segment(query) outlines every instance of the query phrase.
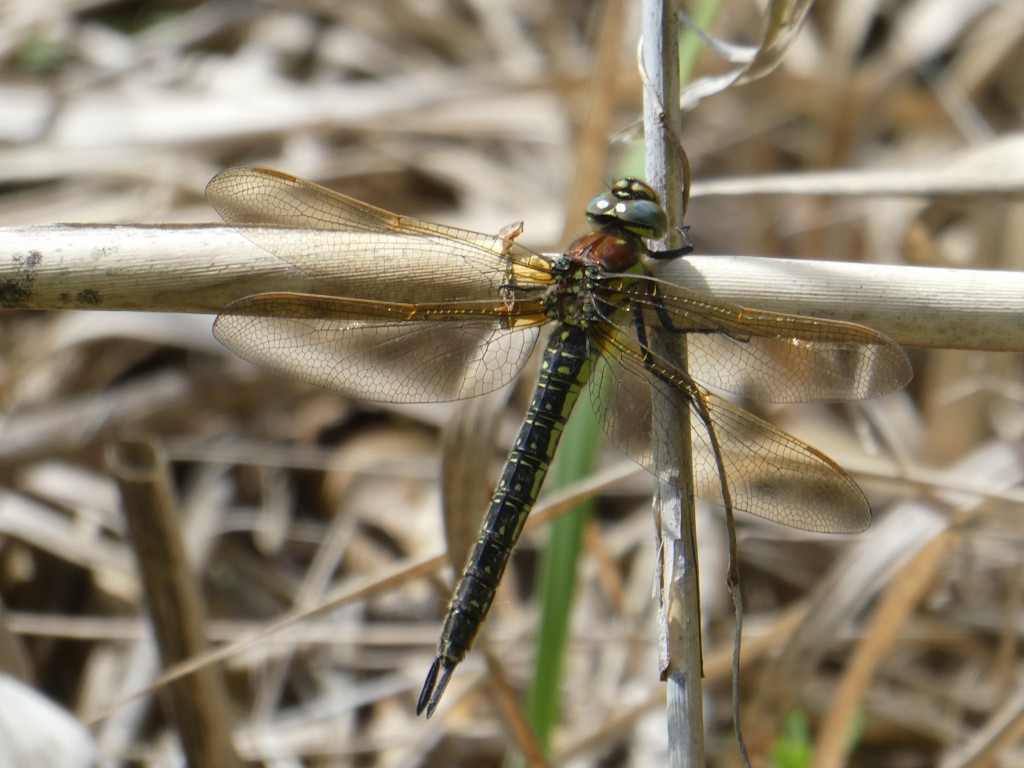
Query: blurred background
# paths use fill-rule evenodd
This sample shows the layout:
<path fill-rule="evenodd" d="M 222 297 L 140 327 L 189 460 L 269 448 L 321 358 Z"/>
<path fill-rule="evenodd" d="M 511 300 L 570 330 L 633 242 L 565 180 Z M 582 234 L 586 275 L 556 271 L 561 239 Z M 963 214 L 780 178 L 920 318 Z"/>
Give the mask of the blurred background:
<path fill-rule="evenodd" d="M 155 435 L 168 458 L 192 567 L 205 601 L 204 633 L 214 647 L 263 632 L 290 611 L 331 607 L 294 626 L 268 633 L 214 665 L 226 679 L 228 721 L 245 762 L 284 766 L 497 765 L 524 743 L 493 695 L 495 684 L 479 652 L 466 659 L 434 719 L 415 718 L 414 707 L 445 611 L 448 571 L 437 561 L 431 578 L 389 578 L 404 566 L 444 552 L 439 443 L 458 406 L 372 406 L 260 372 L 234 357 L 211 338 L 212 315 L 7 310 L 0 314 L 0 658 L 6 675 L 47 696 L 89 729 L 56 764 L 173 765 L 181 761 L 176 729 L 158 695 L 131 699 L 160 672 L 118 491 L 104 458 L 114 434 Z M 0 6 L 0 227 L 78 223 L 216 223 L 202 192 L 209 178 L 228 165 L 260 165 L 295 174 L 390 210 L 490 233 L 515 220 L 526 222 L 521 244 L 556 252 L 584 228 L 582 205 L 616 176 L 643 175 L 643 145 L 610 139 L 640 117 L 642 85 L 636 66 L 640 3 L 437 0 L 250 2 L 7 0 Z M 752 755 L 780 766 L 842 764 L 870 766 L 1020 765 L 1024 719 L 1022 461 L 1024 366 L 1018 353 L 909 349 L 916 377 L 908 389 L 878 401 L 840 406 L 748 406 L 829 454 L 858 480 L 873 504 L 875 524 L 861 537 L 812 536 L 745 517 L 738 520 L 746 618 L 741 707 Z M 757 82 L 726 88 L 685 112 L 681 136 L 695 180 L 687 220 L 698 252 L 998 270 L 1024 269 L 1024 215 L 1015 195 L 887 193 L 893 174 L 960 169 L 998 181 L 1024 167 L 1024 6 L 1012 0 L 831 1 L 818 4 L 776 70 Z M 638 471 L 599 499 L 587 526 L 551 764 L 598 766 L 665 764 L 669 740 L 657 659 L 650 476 Z M 737 765 L 728 670 L 733 628 L 720 511 L 705 508 L 700 518 L 708 764 Z M 486 627 L 487 643 L 513 690 L 528 688 L 539 609 L 531 597 L 543 526 L 519 546 Z M 771 28 L 758 3 L 728 0 L 697 9 L 719 40 L 757 48 Z M 534 378 L 529 372 L 496 411 L 494 444 L 477 458 L 490 488 L 521 418 Z M 836 171 L 818 194 L 776 194 L 773 174 Z M 690 39 L 693 78 L 721 75 L 736 67 Z M 337 608 L 328 598 L 354 585 L 364 590 Z M 629 461 L 607 446 L 602 467 Z M 38 727 L 49 736 L 59 727 L 55 714 Z"/>

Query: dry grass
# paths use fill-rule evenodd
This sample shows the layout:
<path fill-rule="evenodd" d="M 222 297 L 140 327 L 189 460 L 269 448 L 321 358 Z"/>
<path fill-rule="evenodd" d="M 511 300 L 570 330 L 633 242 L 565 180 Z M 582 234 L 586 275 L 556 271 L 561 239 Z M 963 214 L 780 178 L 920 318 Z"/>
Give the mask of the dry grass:
<path fill-rule="evenodd" d="M 422 574 L 442 574 L 438 429 L 453 419 L 454 406 L 372 407 L 256 372 L 213 343 L 208 316 L 11 310 L 0 314 L 0 477 L 0 659 L 3 670 L 71 711 L 106 764 L 169 765 L 178 747 L 164 697 L 135 696 L 160 674 L 110 452 L 120 438 L 149 434 L 168 458 L 185 547 L 208 619 L 181 612 L 183 635 L 200 628 L 215 647 L 238 642 L 212 668 L 233 735 L 244 759 L 272 765 L 497 765 L 513 739 L 480 652 L 460 666 L 441 712 L 430 722 L 413 717 L 414 702 L 436 640 L 447 589 Z M 9 0 L 0 10 L 0 226 L 79 222 L 213 222 L 201 190 L 218 168 L 239 163 L 280 168 L 388 208 L 489 232 L 522 218 L 527 244 L 553 251 L 581 226 L 580 206 L 605 179 L 636 169 L 605 137 L 639 115 L 641 84 L 635 69 L 636 4 L 608 4 L 621 18 L 602 25 L 599 5 L 496 2 L 138 3 Z M 742 704 L 748 741 L 758 764 L 777 745 L 787 713 L 798 709 L 810 720 L 816 765 L 840 765 L 852 717 L 861 723 L 848 764 L 861 766 L 1020 765 L 1024 709 L 1022 652 L 1024 368 L 1019 354 L 911 349 L 916 378 L 907 392 L 848 407 L 790 406 L 760 412 L 819 447 L 855 474 L 872 501 L 876 523 L 863 537 L 811 537 L 744 517 L 739 531 L 747 612 Z M 1018 3 L 832 1 L 822 5 L 772 76 L 707 99 L 686 115 L 683 138 L 697 184 L 687 217 L 698 251 L 1016 271 L 1024 269 L 1024 217 L 1014 189 L 991 193 L 1024 168 L 1024 13 Z M 591 526 L 576 606 L 562 717 L 553 764 L 664 765 L 663 685 L 657 680 L 649 478 L 638 472 L 618 481 Z M 714 765 L 735 765 L 727 687 L 732 614 L 724 590 L 721 518 L 711 509 L 700 518 L 709 755 Z M 514 689 L 526 684 L 537 616 L 527 598 L 541 527 L 520 548 L 485 630 L 487 643 Z M 729 2 L 713 30 L 727 41 L 758 41 L 762 22 L 746 3 Z M 493 474 L 520 415 L 527 379 L 509 407 L 497 406 L 496 440 L 475 459 Z M 785 193 L 774 174 L 846 170 L 805 184 L 814 194 Z M 0 711 L 26 713 L 0 740 L 31 739 L 28 708 L 1 692 Z M 69 754 L 50 747 L 51 765 L 85 765 L 91 748 L 69 736 Z M 37 725 L 54 744 L 65 725 L 47 711 Z M 697 75 L 727 68 L 704 52 Z M 197 697 L 189 674 L 172 695 Z"/>

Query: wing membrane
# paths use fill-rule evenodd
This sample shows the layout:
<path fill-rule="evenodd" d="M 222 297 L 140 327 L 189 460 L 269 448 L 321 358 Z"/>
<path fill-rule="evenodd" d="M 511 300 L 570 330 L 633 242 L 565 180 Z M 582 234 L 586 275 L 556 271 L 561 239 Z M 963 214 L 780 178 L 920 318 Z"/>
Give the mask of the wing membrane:
<path fill-rule="evenodd" d="M 215 321 L 216 337 L 246 359 L 277 372 L 369 400 L 400 402 L 442 401 L 484 394 L 509 382 L 523 366 L 545 321 L 541 292 L 554 282 L 550 260 L 515 243 L 516 231 L 492 236 L 398 216 L 288 175 L 260 169 L 236 168 L 219 173 L 208 185 L 208 198 L 224 219 L 256 244 L 321 282 L 325 295 L 272 293 L 249 296 L 230 305 Z M 591 393 L 607 433 L 634 459 L 665 478 L 678 479 L 680 457 L 669 452 L 655 467 L 650 438 L 671 428 L 666 414 L 684 402 L 691 410 L 695 492 L 720 503 L 720 478 L 710 435 L 717 439 L 734 507 L 771 520 L 814 531 L 857 531 L 868 525 L 869 507 L 857 486 L 829 457 L 705 389 L 684 371 L 711 385 L 752 397 L 780 402 L 860 399 L 890 392 L 908 382 L 912 370 L 900 347 L 886 337 L 862 326 L 740 307 L 644 275 L 602 275 L 591 294 L 599 317 L 590 331 L 597 364 Z"/>
<path fill-rule="evenodd" d="M 467 303 L 446 308 L 289 293 L 256 294 L 232 303 L 218 317 L 214 326 L 215 337 L 244 359 L 280 374 L 347 393 L 363 400 L 403 403 L 447 401 L 480 395 L 495 390 L 512 380 L 527 361 L 538 334 L 538 325 L 547 319 L 541 314 L 517 316 L 514 329 L 493 303 Z"/>
<path fill-rule="evenodd" d="M 300 179 L 274 171 L 254 168 L 230 168 L 216 175 L 207 186 L 208 199 L 225 221 L 261 247 L 324 283 L 325 293 L 363 299 L 403 302 L 431 302 L 491 299 L 506 295 L 517 286 L 544 286 L 551 282 L 548 259 L 514 242 L 514 236 L 493 236 L 426 222 L 385 211 Z"/>
<path fill-rule="evenodd" d="M 677 337 L 686 332 L 687 360 L 673 359 L 674 367 L 683 367 L 696 379 L 715 387 L 760 400 L 774 402 L 811 402 L 867 399 L 899 389 L 909 381 L 913 371 L 903 350 L 889 338 L 862 325 L 740 307 L 648 276 L 616 276 L 603 279 L 598 294 L 607 302 L 606 317 L 626 306 L 630 322 L 636 322 L 635 312 L 642 313 L 649 340 L 659 349 L 671 350 L 678 347 Z M 619 292 L 629 292 L 628 305 Z"/>
<path fill-rule="evenodd" d="M 649 471 L 671 481 L 679 481 L 681 459 L 672 441 L 666 441 L 665 454 L 656 465 L 650 436 L 670 432 L 672 424 L 665 423 L 666 415 L 683 402 L 691 409 L 691 434 L 694 463 L 693 477 L 696 494 L 714 503 L 722 504 L 719 475 L 709 433 L 701 412 L 706 411 L 714 425 L 734 508 L 796 528 L 820 532 L 857 532 L 866 528 L 870 520 L 870 507 L 856 483 L 833 461 L 809 445 L 706 390 L 662 358 L 652 355 L 644 359 L 636 342 L 614 328 L 601 323 L 592 336 L 600 352 L 590 386 L 592 402 L 608 435 L 620 448 Z"/>

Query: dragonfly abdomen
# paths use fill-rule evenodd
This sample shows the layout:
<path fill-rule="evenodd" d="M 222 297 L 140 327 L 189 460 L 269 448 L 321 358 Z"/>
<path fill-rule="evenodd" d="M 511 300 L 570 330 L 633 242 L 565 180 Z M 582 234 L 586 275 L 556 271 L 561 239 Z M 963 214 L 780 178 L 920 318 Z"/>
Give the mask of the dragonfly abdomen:
<path fill-rule="evenodd" d="M 575 325 L 564 324 L 550 337 L 543 354 L 539 379 L 528 410 L 491 501 L 480 535 L 470 554 L 449 607 L 435 659 L 420 697 L 419 712 L 426 708 L 429 717 L 440 698 L 455 667 L 466 655 L 489 609 L 513 548 L 537 498 L 567 420 L 591 371 L 591 359 L 585 330 Z"/>

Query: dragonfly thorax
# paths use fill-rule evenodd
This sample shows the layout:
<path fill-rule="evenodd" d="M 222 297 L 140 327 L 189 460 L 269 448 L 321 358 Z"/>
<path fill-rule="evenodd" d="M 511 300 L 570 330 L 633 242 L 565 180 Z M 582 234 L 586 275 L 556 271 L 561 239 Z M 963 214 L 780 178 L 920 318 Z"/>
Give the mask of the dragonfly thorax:
<path fill-rule="evenodd" d="M 592 265 L 582 264 L 566 255 L 558 259 L 553 266 L 551 272 L 555 282 L 548 288 L 543 301 L 543 311 L 547 317 L 566 324 L 587 328 L 595 318 L 593 292 L 604 270 Z"/>
<path fill-rule="evenodd" d="M 585 234 L 572 243 L 566 251 L 563 257 L 582 266 L 592 266 L 607 272 L 625 272 L 638 263 L 640 256 L 648 251 L 638 236 L 628 232 L 616 232 L 614 225 L 606 225 L 599 230 Z"/>

